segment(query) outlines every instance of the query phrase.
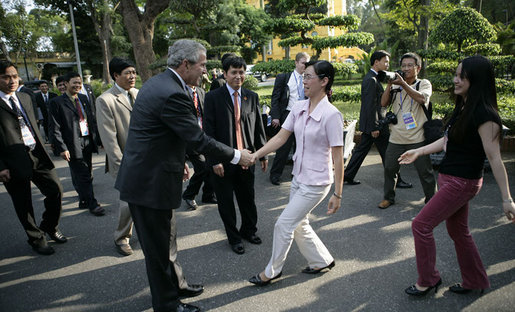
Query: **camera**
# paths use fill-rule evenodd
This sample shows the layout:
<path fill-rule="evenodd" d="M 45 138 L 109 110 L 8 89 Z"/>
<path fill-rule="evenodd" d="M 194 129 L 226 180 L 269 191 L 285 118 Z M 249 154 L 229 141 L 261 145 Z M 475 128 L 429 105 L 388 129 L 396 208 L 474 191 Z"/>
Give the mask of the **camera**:
<path fill-rule="evenodd" d="M 388 113 L 387 111 L 385 118 L 376 121 L 376 125 L 378 130 L 381 130 L 387 127 L 390 123 L 395 125 L 398 121 L 397 117 L 393 112 L 389 111 Z"/>
<path fill-rule="evenodd" d="M 394 80 L 398 77 L 394 74 L 397 73 L 404 79 L 404 77 L 405 73 L 401 70 L 398 70 L 394 72 L 384 71 L 380 71 L 378 74 L 378 80 L 382 82 L 389 82 Z"/>

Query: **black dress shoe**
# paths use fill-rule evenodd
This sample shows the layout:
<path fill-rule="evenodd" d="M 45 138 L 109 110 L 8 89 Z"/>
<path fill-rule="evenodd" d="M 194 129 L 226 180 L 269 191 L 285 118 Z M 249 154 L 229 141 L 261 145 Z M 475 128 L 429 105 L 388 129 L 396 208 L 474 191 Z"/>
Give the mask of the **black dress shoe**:
<path fill-rule="evenodd" d="M 61 243 L 59 244 L 65 243 L 68 241 L 66 237 L 59 231 L 61 230 L 57 230 L 53 233 L 49 232 L 46 232 L 50 237 L 52 239 L 57 243 Z"/>
<path fill-rule="evenodd" d="M 441 278 L 436 284 L 432 286 L 427 288 L 426 290 L 422 291 L 416 288 L 416 285 L 412 285 L 409 287 L 405 289 L 406 294 L 413 296 L 418 296 L 418 297 L 427 295 L 432 289 L 435 289 L 435 293 L 437 292 L 438 288 L 442 283 L 442 282 Z"/>
<path fill-rule="evenodd" d="M 396 188 L 411 188 L 413 187 L 412 183 L 406 182 L 400 179 L 398 179 L 396 186 Z"/>
<path fill-rule="evenodd" d="M 253 234 L 253 235 L 245 237 L 245 235 L 243 238 L 253 244 L 261 244 L 262 242 L 262 240 L 257 235 Z"/>
<path fill-rule="evenodd" d="M 50 246 L 48 246 L 46 239 L 43 237 L 39 239 L 28 243 L 33 247 L 31 248 L 41 255 L 50 255 L 54 253 L 56 251 Z"/>
<path fill-rule="evenodd" d="M 179 302 L 177 306 L 176 312 L 199 312 L 201 311 L 199 307 L 184 303 L 180 302 Z"/>
<path fill-rule="evenodd" d="M 463 288 L 460 283 L 458 283 L 454 285 L 449 287 L 449 290 L 452 292 L 459 294 L 467 294 L 473 291 L 473 289 L 471 289 Z M 480 289 L 480 293 L 482 294 L 484 293 L 484 289 Z"/>
<path fill-rule="evenodd" d="M 194 199 L 190 200 L 192 199 L 184 199 L 184 200 L 186 203 L 188 209 L 191 210 L 195 210 L 199 207 L 198 206 L 195 200 Z"/>
<path fill-rule="evenodd" d="M 217 204 L 217 200 L 215 195 L 210 195 L 212 196 L 202 197 L 202 202 L 208 204 Z"/>
<path fill-rule="evenodd" d="M 273 185 L 280 185 L 280 179 L 279 177 L 272 176 L 271 175 L 270 180 Z"/>
<path fill-rule="evenodd" d="M 91 213 L 96 216 L 101 216 L 105 215 L 105 210 L 99 205 L 95 207 L 90 209 L 90 213 Z"/>
<path fill-rule="evenodd" d="M 179 289 L 178 294 L 180 299 L 181 298 L 188 298 L 197 296 L 203 293 L 204 289 L 204 286 L 199 284 L 190 284 L 192 285 L 188 285 L 188 287 L 184 289 Z"/>
<path fill-rule="evenodd" d="M 266 281 L 264 281 L 260 278 L 260 274 L 257 274 L 249 279 L 249 282 L 256 285 L 257 286 L 265 286 L 271 283 L 271 281 L 281 277 L 282 275 L 282 270 L 278 275 Z"/>
<path fill-rule="evenodd" d="M 345 177 L 344 181 L 349 185 L 359 185 L 361 182 L 358 180 L 350 179 L 346 179 Z"/>
<path fill-rule="evenodd" d="M 238 243 L 234 244 L 231 244 L 231 247 L 232 251 L 238 254 L 244 254 L 245 252 L 245 251 L 244 247 L 242 243 Z"/>
<path fill-rule="evenodd" d="M 320 268 L 310 268 L 309 266 L 302 270 L 302 273 L 311 274 L 317 274 L 321 272 L 322 270 L 327 269 L 332 269 L 335 265 L 335 261 L 332 261 L 330 264 L 324 267 Z"/>

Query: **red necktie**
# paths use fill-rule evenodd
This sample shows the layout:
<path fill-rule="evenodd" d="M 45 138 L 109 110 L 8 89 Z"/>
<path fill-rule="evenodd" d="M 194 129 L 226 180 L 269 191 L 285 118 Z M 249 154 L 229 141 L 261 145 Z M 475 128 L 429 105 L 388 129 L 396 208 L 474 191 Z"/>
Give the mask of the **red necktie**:
<path fill-rule="evenodd" d="M 197 116 L 198 121 L 199 119 L 199 125 L 202 129 L 202 122 L 203 124 L 202 117 L 198 101 L 197 93 L 196 90 L 192 90 L 193 100 L 194 105 L 196 110 Z"/>
<path fill-rule="evenodd" d="M 76 97 L 75 100 L 76 109 L 77 109 L 79 116 L 81 122 L 82 120 L 83 122 L 84 118 L 81 107 L 78 97 Z"/>
<path fill-rule="evenodd" d="M 243 144 L 243 140 L 241 128 L 240 119 L 240 109 L 238 101 L 238 93 L 236 90 L 233 95 L 234 95 L 234 104 L 235 124 L 237 149 L 240 150 L 244 149 Z"/>

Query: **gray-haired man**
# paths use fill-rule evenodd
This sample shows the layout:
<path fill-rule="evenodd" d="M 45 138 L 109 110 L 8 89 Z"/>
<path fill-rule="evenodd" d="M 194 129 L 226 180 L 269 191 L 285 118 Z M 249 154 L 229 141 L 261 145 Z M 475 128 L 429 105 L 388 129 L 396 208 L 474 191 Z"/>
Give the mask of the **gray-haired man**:
<path fill-rule="evenodd" d="M 187 91 L 187 85 L 199 85 L 202 76 L 206 71 L 206 49 L 199 43 L 189 40 L 178 40 L 169 49 L 168 64 L 169 68 L 162 73 L 151 78 L 141 88 L 133 108 L 128 136 L 122 161 L 115 187 L 120 191 L 120 199 L 128 202 L 135 226 L 145 258 L 154 311 L 200 311 L 197 307 L 180 303 L 176 274 L 169 258 L 171 223 L 174 209 L 181 206 L 182 180 L 188 177 L 185 164 L 185 152 L 187 144 L 200 153 L 247 166 L 251 165 L 251 155 L 246 151 L 238 151 L 224 145 L 205 135 L 198 125 L 194 105 Z"/>

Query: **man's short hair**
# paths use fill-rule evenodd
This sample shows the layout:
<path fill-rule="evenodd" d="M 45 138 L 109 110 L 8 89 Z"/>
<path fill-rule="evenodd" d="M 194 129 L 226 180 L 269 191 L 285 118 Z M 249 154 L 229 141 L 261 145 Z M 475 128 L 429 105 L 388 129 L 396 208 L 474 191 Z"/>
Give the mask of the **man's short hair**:
<path fill-rule="evenodd" d="M 48 81 L 44 80 L 40 80 L 38 84 L 38 86 L 41 86 L 43 84 L 47 84 L 48 85 L 49 84 Z"/>
<path fill-rule="evenodd" d="M 237 57 L 237 55 L 236 54 L 232 52 L 227 52 L 229 53 L 225 53 L 221 58 L 221 62 L 223 65 L 223 63 L 227 58 L 232 57 Z"/>
<path fill-rule="evenodd" d="M 173 45 L 169 47 L 168 54 L 167 65 L 174 69 L 178 68 L 185 59 L 194 64 L 198 62 L 200 58 L 201 54 L 206 54 L 206 48 L 201 44 L 195 41 L 186 39 L 182 39 L 176 41 Z"/>
<path fill-rule="evenodd" d="M 383 50 L 378 50 L 374 52 L 373 52 L 370 59 L 370 65 L 373 66 L 376 60 L 380 61 L 383 57 L 387 56 L 389 57 L 391 56 L 387 51 Z"/>
<path fill-rule="evenodd" d="M 115 74 L 116 73 L 120 75 L 122 71 L 126 68 L 131 67 L 135 67 L 133 63 L 129 60 L 120 58 L 118 57 L 114 57 L 109 63 L 109 71 L 111 76 L 114 81 L 115 79 L 114 73 Z"/>
<path fill-rule="evenodd" d="M 245 60 L 241 57 L 235 56 L 237 57 L 229 57 L 225 59 L 222 65 L 223 66 L 223 70 L 226 72 L 230 69 L 231 65 L 233 68 L 242 68 L 242 66 L 245 71 L 246 69 L 246 64 Z"/>
<path fill-rule="evenodd" d="M 62 76 L 58 76 L 55 81 L 56 85 L 57 85 L 62 82 L 65 82 L 66 80 L 64 75 L 60 75 Z"/>
<path fill-rule="evenodd" d="M 64 80 L 67 82 L 68 82 L 72 79 L 77 77 L 81 77 L 79 73 L 77 72 L 69 72 L 64 76 Z"/>
<path fill-rule="evenodd" d="M 304 52 L 300 52 L 296 54 L 295 61 L 298 62 L 303 58 L 306 58 L 308 61 L 310 58 L 310 57 L 308 53 Z"/>
<path fill-rule="evenodd" d="M 14 67 L 16 69 L 18 68 L 10 61 L 5 60 L 1 60 L 0 63 L 0 74 L 5 74 L 7 68 L 10 67 Z"/>
<path fill-rule="evenodd" d="M 402 65 L 402 63 L 403 59 L 407 58 L 411 58 L 415 60 L 415 65 L 420 66 L 422 65 L 421 57 L 417 54 L 413 52 L 407 52 L 409 53 L 405 53 L 401 58 L 399 64 Z"/>

